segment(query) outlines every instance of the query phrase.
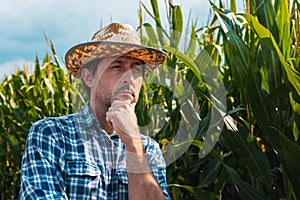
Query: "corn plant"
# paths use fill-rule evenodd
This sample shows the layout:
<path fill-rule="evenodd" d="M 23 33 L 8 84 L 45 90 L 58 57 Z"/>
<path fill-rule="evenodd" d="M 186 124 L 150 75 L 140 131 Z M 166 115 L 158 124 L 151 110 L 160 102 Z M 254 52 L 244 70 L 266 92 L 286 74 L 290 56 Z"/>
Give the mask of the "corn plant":
<path fill-rule="evenodd" d="M 196 28 L 198 23 L 194 22 L 187 27 L 191 33 L 184 50 L 178 49 L 178 43 L 184 34 L 182 13 L 180 7 L 167 0 L 168 20 L 170 26 L 162 25 L 157 0 L 151 0 L 152 11 L 142 4 L 143 10 L 153 19 L 152 23 L 144 22 L 140 13 L 140 27 L 147 27 L 144 43 L 162 48 L 168 53 L 167 65 L 171 67 L 192 85 L 199 105 L 201 120 L 196 136 L 190 146 L 185 153 L 167 168 L 170 193 L 173 199 L 276 199 L 282 198 L 299 199 L 299 183 L 300 170 L 299 155 L 300 151 L 299 142 L 299 99 L 300 78 L 299 67 L 299 3 L 295 1 L 245 1 L 246 13 L 236 14 L 236 1 L 230 1 L 230 8 L 225 8 L 221 0 L 218 7 L 211 1 L 212 8 L 215 14 L 211 17 L 211 23 L 205 27 Z M 200 59 L 205 66 L 203 52 L 196 49 L 205 50 L 210 56 L 219 71 L 226 89 L 227 107 L 227 114 L 230 118 L 224 117 L 225 123 L 219 142 L 206 157 L 199 159 L 199 152 L 203 144 L 203 132 L 208 130 L 209 111 L 214 103 L 208 93 L 209 89 L 214 83 L 201 80 L 206 76 L 204 67 L 197 66 Z M 174 139 L 179 123 L 182 119 L 178 103 L 174 94 L 165 88 L 157 85 L 150 85 L 144 95 L 143 101 L 147 106 L 156 104 L 165 105 L 168 121 L 167 125 L 155 136 L 160 142 L 163 148 Z M 138 107 L 140 120 L 147 124 L 147 108 Z M 175 106 L 168 106 L 168 102 L 177 102 Z M 236 129 L 229 125 L 236 122 Z M 167 69 L 163 69 L 161 73 L 167 73 Z"/>
<path fill-rule="evenodd" d="M 224 53 L 226 60 L 225 64 L 228 66 L 229 79 L 223 79 L 228 83 L 235 85 L 239 95 L 239 100 L 244 102 L 246 108 L 245 117 L 239 119 L 246 129 L 252 138 L 262 138 L 259 142 L 263 147 L 264 154 L 267 156 L 268 160 L 264 159 L 265 162 L 257 162 L 256 167 L 250 168 L 249 162 L 243 167 L 248 168 L 247 172 L 254 175 L 249 177 L 252 179 L 250 183 L 270 198 L 277 198 L 298 199 L 300 194 L 298 188 L 300 187 L 299 176 L 299 168 L 300 164 L 297 158 L 300 151 L 298 138 L 300 125 L 299 116 L 299 91 L 300 81 L 298 49 L 296 43 L 297 34 L 295 34 L 299 28 L 294 24 L 300 24 L 297 18 L 299 11 L 299 4 L 295 1 L 278 1 L 274 2 L 270 1 L 251 1 L 250 6 L 249 13 L 235 15 L 233 12 L 219 9 L 212 4 L 217 18 L 220 22 L 220 35 L 223 39 Z M 235 143 L 231 143 L 231 150 L 238 147 Z M 237 104 L 233 101 L 233 106 L 240 106 Z M 260 171 L 260 176 L 255 174 Z M 225 139 L 230 136 L 226 134 Z M 233 95 L 231 99 L 236 99 Z M 235 154 L 239 157 L 239 152 Z M 261 182 L 259 185 L 255 181 Z M 256 163 L 254 159 L 252 163 Z"/>
<path fill-rule="evenodd" d="M 80 100 L 75 105 L 72 97 L 75 93 L 79 96 L 78 90 L 80 90 L 76 85 L 77 83 L 71 79 L 71 75 L 65 72 L 57 60 L 53 45 L 49 43 L 53 53 L 53 57 L 46 54 L 40 66 L 38 58 L 36 59 L 34 72 L 30 73 L 27 66 L 24 66 L 24 70 L 18 70 L 9 77 L 5 77 L 0 86 L 0 111 L 1 115 L 0 128 L 0 158 L 1 156 L 0 168 L 2 176 L 0 183 L 1 190 L 0 195 L 0 199 L 17 199 L 19 190 L 21 161 L 22 153 L 24 149 L 28 132 L 31 125 L 36 121 L 46 117 L 63 115 L 71 113 L 75 110 L 74 105 L 80 106 Z"/>

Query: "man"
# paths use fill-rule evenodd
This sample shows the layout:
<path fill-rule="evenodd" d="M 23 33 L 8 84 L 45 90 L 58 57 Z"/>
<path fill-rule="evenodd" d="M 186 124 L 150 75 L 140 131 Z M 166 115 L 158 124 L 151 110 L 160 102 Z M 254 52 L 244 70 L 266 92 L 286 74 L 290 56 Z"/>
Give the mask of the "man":
<path fill-rule="evenodd" d="M 144 75 L 162 63 L 165 59 L 165 54 L 159 50 L 141 45 L 138 34 L 131 26 L 118 23 L 113 23 L 97 31 L 90 42 L 77 45 L 70 49 L 66 55 L 66 64 L 70 72 L 76 77 L 80 77 L 89 97 L 89 101 L 79 113 L 59 117 L 47 118 L 39 121 L 32 126 L 29 132 L 22 162 L 22 167 L 20 199 L 152 199 L 169 199 L 165 174 L 165 164 L 159 146 L 154 140 L 140 134 L 134 109 L 137 102 Z"/>

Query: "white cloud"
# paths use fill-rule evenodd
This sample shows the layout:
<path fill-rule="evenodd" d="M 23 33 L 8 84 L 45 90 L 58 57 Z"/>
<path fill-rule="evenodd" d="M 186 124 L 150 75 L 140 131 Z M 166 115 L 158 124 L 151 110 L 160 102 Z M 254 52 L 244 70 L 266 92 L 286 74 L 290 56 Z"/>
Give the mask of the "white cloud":
<path fill-rule="evenodd" d="M 0 24 L 2 25 L 0 29 L 0 42 L 1 40 L 0 51 L 1 55 L 0 60 L 0 64 L 7 60 L 7 58 L 11 58 L 14 53 L 16 57 L 25 57 L 24 52 L 32 51 L 31 56 L 37 51 L 41 53 L 48 51 L 43 35 L 44 31 L 55 45 L 59 53 L 63 54 L 73 44 L 89 40 L 91 36 L 100 26 L 101 20 L 104 25 L 110 22 L 111 18 L 114 20 L 125 21 L 125 23 L 134 23 L 137 18 L 137 9 L 138 1 L 122 1 L 112 0 L 108 1 L 90 0 L 74 0 L 70 1 L 64 0 L 1 0 L 2 5 L 6 5 L 0 7 Z"/>
<path fill-rule="evenodd" d="M 29 61 L 22 59 L 17 59 L 19 60 L 9 61 L 4 63 L 0 65 L 0 80 L 2 80 L 5 76 L 9 76 L 18 70 L 24 70 L 25 65 L 29 73 L 31 73 L 33 71 L 35 63 L 31 61 Z"/>
<path fill-rule="evenodd" d="M 72 46 L 78 43 L 88 41 L 92 35 L 101 25 L 105 25 L 112 21 L 119 21 L 125 23 L 131 24 L 136 27 L 138 26 L 138 18 L 139 0 L 109 0 L 107 1 L 93 0 L 10 0 L 1 0 L 0 15 L 0 42 L 0 66 L 11 64 L 13 66 L 19 61 L 13 61 L 19 59 L 34 60 L 37 53 L 41 59 L 45 53 L 50 52 L 44 39 L 43 32 L 45 32 L 54 45 L 59 58 L 62 58 L 68 49 Z M 208 0 L 191 0 L 187 1 L 179 0 L 173 0 L 182 6 L 184 14 L 184 19 L 187 19 L 188 13 L 191 7 L 195 16 L 198 15 L 198 6 L 200 9 L 210 9 L 202 3 Z M 161 15 L 166 19 L 165 0 L 158 0 L 161 11 Z M 143 1 L 151 11 L 150 0 L 143 0 Z M 205 18 L 209 15 L 204 14 Z"/>

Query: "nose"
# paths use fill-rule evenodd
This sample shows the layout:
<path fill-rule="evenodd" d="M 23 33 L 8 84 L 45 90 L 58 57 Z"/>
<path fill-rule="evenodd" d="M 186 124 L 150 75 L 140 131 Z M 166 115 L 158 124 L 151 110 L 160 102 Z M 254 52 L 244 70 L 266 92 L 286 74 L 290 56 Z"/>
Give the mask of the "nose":
<path fill-rule="evenodd" d="M 132 83 L 134 81 L 135 77 L 132 69 L 128 69 L 128 71 L 127 69 L 123 76 L 123 82 L 130 83 Z"/>

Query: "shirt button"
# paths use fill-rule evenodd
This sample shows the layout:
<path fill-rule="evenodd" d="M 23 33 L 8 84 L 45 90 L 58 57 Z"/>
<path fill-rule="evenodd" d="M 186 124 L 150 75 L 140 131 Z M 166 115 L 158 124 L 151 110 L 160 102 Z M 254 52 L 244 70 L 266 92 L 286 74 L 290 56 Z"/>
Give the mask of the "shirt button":
<path fill-rule="evenodd" d="M 110 163 L 107 165 L 110 170 L 113 166 L 112 163 Z"/>

